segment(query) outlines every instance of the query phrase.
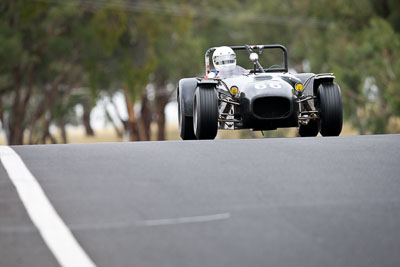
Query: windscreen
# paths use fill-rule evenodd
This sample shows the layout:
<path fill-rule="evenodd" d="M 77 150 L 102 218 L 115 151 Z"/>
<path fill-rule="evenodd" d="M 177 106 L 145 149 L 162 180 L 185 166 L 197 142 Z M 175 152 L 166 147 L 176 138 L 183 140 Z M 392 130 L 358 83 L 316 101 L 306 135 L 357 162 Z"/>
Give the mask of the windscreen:
<path fill-rule="evenodd" d="M 276 69 L 285 69 L 284 57 L 284 53 L 282 49 L 278 48 L 270 48 L 262 50 L 262 55 L 258 54 L 259 50 L 254 48 L 254 52 L 259 55 L 259 61 L 261 65 L 265 70 L 267 69 L 271 70 Z M 253 62 L 249 60 L 249 56 L 246 50 L 235 50 L 237 57 L 237 65 L 238 65 L 246 69 L 253 69 Z"/>

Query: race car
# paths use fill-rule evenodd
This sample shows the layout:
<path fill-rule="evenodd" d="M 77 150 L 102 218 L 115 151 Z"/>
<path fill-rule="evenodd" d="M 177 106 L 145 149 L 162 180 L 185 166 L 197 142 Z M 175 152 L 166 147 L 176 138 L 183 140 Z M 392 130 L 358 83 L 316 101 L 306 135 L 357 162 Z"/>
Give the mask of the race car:
<path fill-rule="evenodd" d="M 339 85 L 334 82 L 335 76 L 331 73 L 316 74 L 312 73 L 289 73 L 287 50 L 283 45 L 275 44 L 273 45 L 254 45 L 214 47 L 207 50 L 205 54 L 205 77 L 182 78 L 178 83 L 177 92 L 179 128 L 180 136 L 183 140 L 202 139 L 215 139 L 218 129 L 228 130 L 250 129 L 256 131 L 274 130 L 278 128 L 291 127 L 297 127 L 299 136 L 304 137 L 314 137 L 319 133 L 323 136 L 337 136 L 341 133 L 343 117 L 341 91 Z M 264 68 L 259 60 L 261 55 L 267 55 L 272 49 L 279 50 L 283 58 L 279 63 Z M 236 52 L 247 52 L 249 62 L 253 68 L 244 69 L 236 65 Z M 210 53 L 215 69 L 210 69 Z"/>

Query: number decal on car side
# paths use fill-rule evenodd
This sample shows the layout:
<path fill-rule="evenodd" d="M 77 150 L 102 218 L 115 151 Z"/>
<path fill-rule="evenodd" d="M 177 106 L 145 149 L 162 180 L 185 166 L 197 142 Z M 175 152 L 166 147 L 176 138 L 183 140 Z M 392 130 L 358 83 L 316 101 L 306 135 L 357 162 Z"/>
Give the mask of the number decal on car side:
<path fill-rule="evenodd" d="M 279 82 L 272 81 L 268 83 L 269 86 L 276 89 L 282 88 Z"/>
<path fill-rule="evenodd" d="M 273 81 L 271 81 L 267 83 L 263 82 L 256 83 L 254 87 L 257 89 L 262 90 L 262 89 L 266 89 L 267 87 L 267 85 L 272 88 L 278 89 L 282 88 L 281 84 L 279 82 Z"/>
<path fill-rule="evenodd" d="M 254 87 L 257 89 L 261 89 L 259 90 L 267 88 L 267 85 L 263 82 L 260 82 L 256 83 Z"/>

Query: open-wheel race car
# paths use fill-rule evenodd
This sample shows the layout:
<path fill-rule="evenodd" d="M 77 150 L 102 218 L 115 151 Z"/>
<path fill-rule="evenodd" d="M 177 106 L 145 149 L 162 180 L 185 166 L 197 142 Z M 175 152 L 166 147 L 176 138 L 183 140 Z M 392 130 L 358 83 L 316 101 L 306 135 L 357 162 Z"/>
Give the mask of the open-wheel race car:
<path fill-rule="evenodd" d="M 342 129 L 342 100 L 340 88 L 334 81 L 333 73 L 314 74 L 310 73 L 291 74 L 288 70 L 287 49 L 281 45 L 244 45 L 246 46 L 216 47 L 207 50 L 205 56 L 206 73 L 205 77 L 187 78 L 181 79 L 178 84 L 177 93 L 180 137 L 184 140 L 197 139 L 215 139 L 218 129 L 233 130 L 242 129 L 263 130 L 273 130 L 286 127 L 297 127 L 299 136 L 306 137 L 315 136 L 319 133 L 323 136 L 338 136 Z M 269 54 L 263 50 L 271 51 L 273 49 L 278 50 L 281 58 L 280 65 L 274 64 L 267 68 L 263 67 L 259 61 L 260 56 Z M 247 51 L 249 62 L 253 68 L 246 69 L 236 65 L 236 50 Z M 215 70 L 211 69 L 209 57 L 211 53 Z"/>

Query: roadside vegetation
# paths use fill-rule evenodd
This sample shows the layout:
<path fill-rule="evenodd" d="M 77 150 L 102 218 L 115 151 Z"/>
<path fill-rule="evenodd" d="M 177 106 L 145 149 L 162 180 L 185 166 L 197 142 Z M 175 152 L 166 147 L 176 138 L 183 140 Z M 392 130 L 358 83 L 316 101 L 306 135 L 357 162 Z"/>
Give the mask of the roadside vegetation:
<path fill-rule="evenodd" d="M 107 109 L 105 117 L 113 127 L 115 136 L 119 139 L 126 135 L 128 140 L 163 140 L 167 138 L 165 107 L 171 101 L 175 101 L 175 87 L 179 78 L 203 75 L 204 53 L 208 47 L 223 45 L 281 43 L 289 49 L 289 67 L 299 72 L 334 72 L 337 80 L 342 87 L 345 120 L 358 134 L 400 133 L 400 2 L 396 0 L 361 0 L 357 1 L 331 0 L 312 1 L 308 0 L 257 0 L 253 1 L 233 0 L 216 1 L 212 0 L 107 1 L 103 0 L 3 0 L 0 4 L 0 119 L 1 127 L 9 145 L 69 142 L 68 125 L 83 125 L 87 136 L 97 136 L 90 123 L 92 109 L 100 99 L 109 99 L 114 116 Z M 122 94 L 124 98 L 124 108 L 113 102 L 115 94 Z M 120 114 L 121 107 L 126 111 L 126 116 Z M 278 136 L 273 133 L 268 136 Z"/>

